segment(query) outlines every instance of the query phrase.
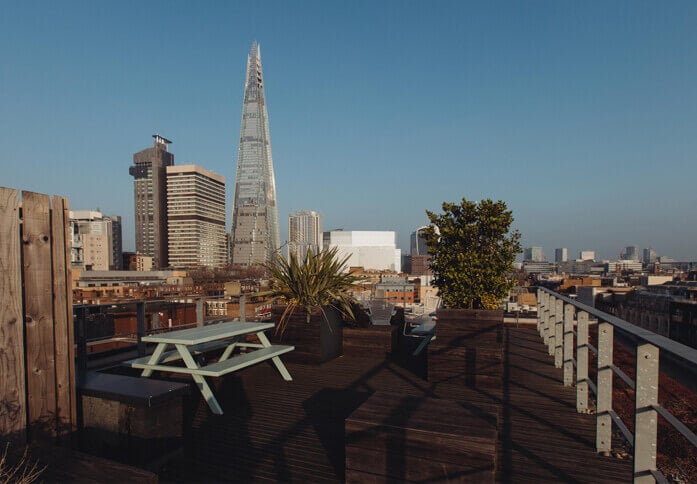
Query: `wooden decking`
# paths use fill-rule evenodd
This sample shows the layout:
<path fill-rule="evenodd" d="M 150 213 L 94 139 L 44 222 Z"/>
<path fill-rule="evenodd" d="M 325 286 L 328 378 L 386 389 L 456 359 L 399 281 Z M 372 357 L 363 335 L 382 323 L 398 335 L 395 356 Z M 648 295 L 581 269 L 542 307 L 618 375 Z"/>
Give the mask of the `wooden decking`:
<path fill-rule="evenodd" d="M 594 450 L 594 416 L 576 414 L 574 390 L 562 387 L 560 370 L 556 369 L 534 329 L 506 328 L 504 342 L 506 351 L 503 394 L 444 383 L 433 385 L 416 375 L 414 369 L 395 361 L 353 357 L 343 357 L 320 366 L 289 364 L 288 368 L 295 380 L 286 383 L 270 365 L 258 365 L 220 380 L 216 393 L 225 413 L 222 417 L 211 414 L 205 403 L 195 394 L 189 410 L 185 453 L 160 473 L 164 481 L 262 481 L 341 482 L 345 478 L 344 420 L 374 392 L 381 391 L 412 397 L 444 398 L 487 409 L 498 404 L 500 437 L 497 460 L 497 481 L 504 482 L 623 482 L 631 479 L 631 462 L 597 455 Z M 448 415 L 435 416 L 447 420 Z"/>

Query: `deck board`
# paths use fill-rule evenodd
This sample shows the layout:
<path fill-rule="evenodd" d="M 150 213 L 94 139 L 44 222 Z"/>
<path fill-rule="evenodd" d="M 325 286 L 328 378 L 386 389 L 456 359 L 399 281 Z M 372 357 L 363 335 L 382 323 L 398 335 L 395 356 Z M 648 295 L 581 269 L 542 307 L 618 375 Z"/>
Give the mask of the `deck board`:
<path fill-rule="evenodd" d="M 405 395 L 452 399 L 488 408 L 493 404 L 500 405 L 497 481 L 504 482 L 619 482 L 631 479 L 631 462 L 597 455 L 594 449 L 594 416 L 575 413 L 575 390 L 563 387 L 561 369 L 557 369 L 534 329 L 506 328 L 503 393 L 446 384 L 431 384 L 395 362 L 369 358 L 343 357 L 321 365 L 286 364 L 294 378 L 292 382 L 284 382 L 272 365 L 261 364 L 214 381 L 216 395 L 225 413 L 221 416 L 212 415 L 201 397 L 193 394 L 185 454 L 160 473 L 164 481 L 226 481 L 342 482 L 345 477 L 344 420 L 377 390 Z"/>

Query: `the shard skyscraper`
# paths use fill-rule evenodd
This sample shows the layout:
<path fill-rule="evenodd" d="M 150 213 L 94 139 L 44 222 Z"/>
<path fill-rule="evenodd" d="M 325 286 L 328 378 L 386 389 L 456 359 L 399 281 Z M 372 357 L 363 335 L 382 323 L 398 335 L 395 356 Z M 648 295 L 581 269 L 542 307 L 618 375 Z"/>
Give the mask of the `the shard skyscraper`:
<path fill-rule="evenodd" d="M 258 44 L 254 42 L 248 57 L 241 125 L 235 188 L 232 213 L 231 252 L 231 263 L 238 266 L 246 266 L 267 261 L 280 246 L 280 236 L 275 184 L 269 129 L 268 116 L 264 92 L 264 85 L 260 51 Z"/>

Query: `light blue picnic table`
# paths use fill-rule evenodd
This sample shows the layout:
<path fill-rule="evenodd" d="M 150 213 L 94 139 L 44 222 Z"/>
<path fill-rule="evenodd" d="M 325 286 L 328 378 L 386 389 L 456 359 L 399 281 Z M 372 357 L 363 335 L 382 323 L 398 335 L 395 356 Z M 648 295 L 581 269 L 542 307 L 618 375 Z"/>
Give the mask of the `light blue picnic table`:
<path fill-rule="evenodd" d="M 206 380 L 205 376 L 218 377 L 270 359 L 286 382 L 293 379 L 279 356 L 294 350 L 294 346 L 282 345 L 272 345 L 263 332 L 274 327 L 273 323 L 224 322 L 207 326 L 179 330 L 143 337 L 142 342 L 158 343 L 152 355 L 131 360 L 125 363 L 134 368 L 142 369 L 142 377 L 150 377 L 153 371 L 161 371 L 190 374 L 194 380 L 213 413 L 219 415 L 224 414 Z M 199 365 L 194 356 L 221 348 L 225 348 L 218 361 L 210 364 Z M 249 343 L 245 341 L 245 336 L 255 333 L 260 343 Z M 246 348 L 247 352 L 231 356 L 236 348 Z M 175 366 L 168 363 L 183 361 L 185 366 Z M 174 350 L 167 351 L 169 346 L 174 346 Z"/>

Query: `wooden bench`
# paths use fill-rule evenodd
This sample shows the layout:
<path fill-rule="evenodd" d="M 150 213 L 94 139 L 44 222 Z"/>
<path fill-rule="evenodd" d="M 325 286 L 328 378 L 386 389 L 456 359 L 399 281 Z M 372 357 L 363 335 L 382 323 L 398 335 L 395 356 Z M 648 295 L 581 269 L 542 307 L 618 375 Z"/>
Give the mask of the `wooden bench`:
<path fill-rule="evenodd" d="M 159 463 L 183 447 L 183 427 L 184 417 L 183 396 L 189 394 L 191 388 L 188 383 L 173 382 L 91 371 L 80 375 L 77 388 L 80 396 L 82 420 L 82 437 L 84 449 L 97 455 L 129 464 L 156 468 Z"/>

